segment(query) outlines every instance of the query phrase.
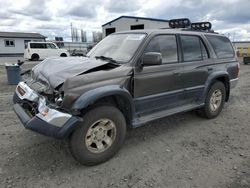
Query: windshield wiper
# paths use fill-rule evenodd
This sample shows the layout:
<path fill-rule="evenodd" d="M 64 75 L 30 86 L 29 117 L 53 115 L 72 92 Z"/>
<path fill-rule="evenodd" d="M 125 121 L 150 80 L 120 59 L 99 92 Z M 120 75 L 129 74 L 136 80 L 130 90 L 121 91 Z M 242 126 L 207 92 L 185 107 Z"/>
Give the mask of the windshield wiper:
<path fill-rule="evenodd" d="M 119 63 L 117 63 L 117 61 L 110 57 L 102 56 L 95 56 L 96 59 L 100 59 L 103 60 L 108 61 L 116 65 L 119 65 Z"/>

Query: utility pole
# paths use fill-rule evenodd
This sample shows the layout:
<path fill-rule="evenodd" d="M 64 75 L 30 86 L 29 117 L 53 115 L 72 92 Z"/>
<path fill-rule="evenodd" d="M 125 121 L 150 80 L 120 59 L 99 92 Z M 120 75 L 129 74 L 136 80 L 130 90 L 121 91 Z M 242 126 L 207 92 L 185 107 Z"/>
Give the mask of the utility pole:
<path fill-rule="evenodd" d="M 233 41 L 234 43 L 235 38 L 235 34 L 236 34 L 234 31 L 233 36 L 232 42 Z"/>
<path fill-rule="evenodd" d="M 73 43 L 73 33 L 72 22 L 70 23 L 71 31 L 71 37 Z"/>

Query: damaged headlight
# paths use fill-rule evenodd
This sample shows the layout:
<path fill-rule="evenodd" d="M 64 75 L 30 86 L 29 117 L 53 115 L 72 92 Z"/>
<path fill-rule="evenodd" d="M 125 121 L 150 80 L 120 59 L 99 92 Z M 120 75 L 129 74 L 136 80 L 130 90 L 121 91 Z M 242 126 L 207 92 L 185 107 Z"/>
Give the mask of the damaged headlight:
<path fill-rule="evenodd" d="M 59 111 L 48 107 L 46 104 L 46 99 L 42 97 L 40 99 L 39 97 L 39 102 L 38 109 L 39 113 L 35 115 L 45 121 L 56 126 L 58 126 L 60 127 L 64 125 L 72 116 L 72 115 L 65 113 Z"/>
<path fill-rule="evenodd" d="M 19 82 L 19 83 L 16 88 L 16 92 L 20 99 L 26 99 L 30 101 L 34 101 L 33 102 L 37 101 L 39 97 L 37 93 L 33 91 L 30 87 L 23 82 Z"/>

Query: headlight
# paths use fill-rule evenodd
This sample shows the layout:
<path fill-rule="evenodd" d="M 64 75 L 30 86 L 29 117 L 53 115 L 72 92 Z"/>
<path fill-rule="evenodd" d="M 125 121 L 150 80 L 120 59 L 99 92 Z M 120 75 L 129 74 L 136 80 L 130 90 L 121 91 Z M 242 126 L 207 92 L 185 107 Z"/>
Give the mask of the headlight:
<path fill-rule="evenodd" d="M 38 110 L 39 112 L 36 116 L 45 121 L 56 126 L 58 126 L 60 127 L 64 125 L 72 116 L 72 115 L 65 113 L 59 111 L 48 107 L 46 104 L 46 99 L 41 97 L 39 100 Z"/>
<path fill-rule="evenodd" d="M 38 96 L 39 97 L 37 93 L 32 90 L 28 85 L 23 82 L 19 82 L 19 83 L 16 88 L 16 92 L 20 99 L 26 99 L 30 101 L 36 102 L 38 100 Z"/>

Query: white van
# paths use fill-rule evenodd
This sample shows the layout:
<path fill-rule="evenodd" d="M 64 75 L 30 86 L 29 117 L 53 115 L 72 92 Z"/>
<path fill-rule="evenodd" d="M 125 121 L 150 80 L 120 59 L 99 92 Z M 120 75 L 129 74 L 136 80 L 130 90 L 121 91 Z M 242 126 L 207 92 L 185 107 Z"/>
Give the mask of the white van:
<path fill-rule="evenodd" d="M 51 42 L 28 42 L 25 47 L 24 57 L 25 59 L 34 60 L 40 60 L 44 59 L 48 57 L 54 56 L 58 56 L 65 57 L 69 56 L 69 52 L 65 49 L 60 49 L 55 43 Z"/>

